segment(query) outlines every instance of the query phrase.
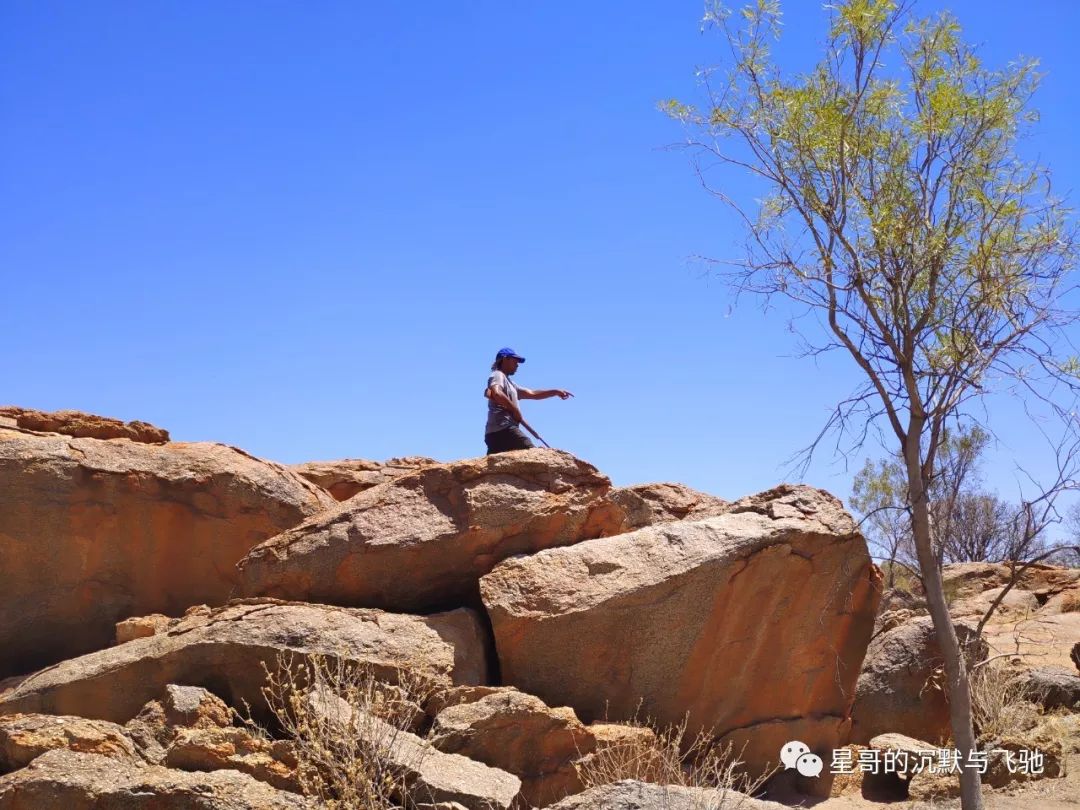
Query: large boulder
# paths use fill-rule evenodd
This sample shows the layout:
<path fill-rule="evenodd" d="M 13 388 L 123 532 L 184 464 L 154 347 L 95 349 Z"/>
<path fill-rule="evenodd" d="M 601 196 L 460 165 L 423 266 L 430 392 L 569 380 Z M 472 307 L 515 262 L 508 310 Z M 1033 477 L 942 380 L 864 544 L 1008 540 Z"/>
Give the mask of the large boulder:
<path fill-rule="evenodd" d="M 70 436 L 103 439 L 113 439 L 122 438 L 144 443 L 157 444 L 168 442 L 170 437 L 168 431 L 145 422 L 136 420 L 127 422 L 112 418 L 71 410 L 48 412 L 12 406 L 0 407 L 1 424 L 38 432 L 51 432 Z"/>
<path fill-rule="evenodd" d="M 654 784 L 630 780 L 598 786 L 549 806 L 546 810 L 728 810 L 788 810 L 785 805 L 770 801 L 755 799 L 733 790 L 726 790 Z"/>
<path fill-rule="evenodd" d="M 356 494 L 379 484 L 387 483 L 401 476 L 412 472 L 421 467 L 438 463 L 434 459 L 418 456 L 408 456 L 380 462 L 361 459 L 347 459 L 321 462 L 317 461 L 291 465 L 292 471 L 326 490 L 338 501 L 347 500 Z"/>
<path fill-rule="evenodd" d="M 415 612 L 419 612 L 477 601 L 477 579 L 506 557 L 579 541 L 619 530 L 619 510 L 606 498 L 611 482 L 590 465 L 560 451 L 537 449 L 430 466 L 368 490 L 254 548 L 239 564 L 244 594 Z"/>
<path fill-rule="evenodd" d="M 592 753 L 596 746 L 595 738 L 568 707 L 551 708 L 538 698 L 511 688 L 503 688 L 476 701 L 449 706 L 437 715 L 430 736 L 431 743 L 442 752 L 459 754 L 516 775 L 522 780 L 521 797 L 530 807 L 541 807 L 584 789 L 574 764 L 582 757 Z"/>
<path fill-rule="evenodd" d="M 428 617 L 392 614 L 380 611 L 252 600 L 189 616 L 165 632 L 65 661 L 26 678 L 0 697 L 0 715 L 21 712 L 71 714 L 123 723 L 135 716 L 146 702 L 156 699 L 170 683 L 203 686 L 239 709 L 245 700 L 256 712 L 264 703 L 260 690 L 266 681 L 263 667 L 276 668 L 279 656 L 316 654 L 371 666 L 376 676 L 393 682 L 405 670 L 413 671 L 435 687 L 484 682 L 487 672 L 486 639 L 478 616 L 464 609 Z"/>
<path fill-rule="evenodd" d="M 140 761 L 139 755 L 133 741 L 123 727 L 106 721 L 85 719 L 80 717 L 37 714 L 17 714 L 0 717 L 0 775 L 24 767 L 39 756 L 53 749 L 64 749 L 85 753 L 92 753 L 117 759 Z"/>
<path fill-rule="evenodd" d="M 1080 675 L 1063 668 L 1053 667 L 1038 667 L 1023 673 L 1020 677 L 1024 687 L 1024 693 L 1029 699 L 1040 704 L 1047 710 L 1060 708 L 1080 710 Z"/>
<path fill-rule="evenodd" d="M 571 705 L 586 722 L 599 719 L 626 720 L 639 713 L 665 725 L 688 719 L 688 737 L 710 730 L 743 752 L 742 758 L 756 768 L 777 760 L 782 745 L 796 738 L 821 755 L 845 741 L 854 686 L 871 632 L 881 580 L 852 518 L 832 495 L 809 487 L 786 485 L 733 504 L 725 514 L 701 521 L 666 524 L 505 561 L 481 580 L 481 592 L 493 626 L 503 681 L 555 705 Z"/>
<path fill-rule="evenodd" d="M 157 766 L 117 760 L 102 755 L 59 750 L 53 750 L 35 759 L 29 766 L 0 778 L 0 810 L 89 810 L 93 808 L 122 808 L 126 810 L 302 810 L 315 810 L 318 803 L 292 793 L 281 791 L 234 770 L 224 770 L 207 773 L 190 773 Z"/>
<path fill-rule="evenodd" d="M 281 466 L 259 460 L 233 448 L 217 444 L 149 444 L 123 439 L 78 438 L 0 427 L 0 569 L 3 573 L 0 606 L 0 678 L 109 645 L 117 621 L 133 614 L 161 612 L 175 615 L 196 602 L 223 603 L 237 584 L 235 564 L 251 547 L 334 503 L 327 493 Z"/>
<path fill-rule="evenodd" d="M 855 743 L 864 745 L 879 734 L 896 733 L 937 744 L 945 740 L 950 733 L 948 702 L 942 670 L 943 661 L 935 630 L 930 617 L 917 617 L 878 635 L 870 643 L 856 688 L 851 739 Z M 958 620 L 954 626 L 969 667 L 987 657 L 987 643 L 975 635 L 975 625 Z"/>

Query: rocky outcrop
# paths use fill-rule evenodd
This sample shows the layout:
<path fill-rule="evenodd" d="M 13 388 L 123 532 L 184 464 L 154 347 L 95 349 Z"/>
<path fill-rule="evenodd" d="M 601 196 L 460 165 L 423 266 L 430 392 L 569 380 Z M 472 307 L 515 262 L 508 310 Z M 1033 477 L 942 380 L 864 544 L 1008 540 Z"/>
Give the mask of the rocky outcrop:
<path fill-rule="evenodd" d="M 865 744 L 879 734 L 896 733 L 937 744 L 950 735 L 948 704 L 942 671 L 943 662 L 932 622 L 928 617 L 918 617 L 882 633 L 870 642 L 861 674 L 858 679 L 852 715 L 853 722 L 851 742 Z M 986 642 L 975 636 L 973 625 L 959 620 L 954 626 L 969 667 L 987 656 Z"/>
<path fill-rule="evenodd" d="M 1003 587 L 1011 581 L 1013 574 L 1011 566 L 1005 563 L 972 562 L 968 563 L 954 563 L 943 566 L 942 579 L 945 590 L 959 600 L 974 596 L 991 589 Z M 1035 562 L 1020 575 L 1015 586 L 1043 599 L 1080 581 L 1080 569 L 1072 569 Z"/>
<path fill-rule="evenodd" d="M 97 754 L 115 759 L 139 761 L 140 759 L 133 742 L 121 726 L 106 721 L 85 719 L 80 717 L 37 714 L 17 714 L 0 718 L 0 774 L 23 768 L 39 756 L 51 750 L 60 749 Z"/>
<path fill-rule="evenodd" d="M 610 498 L 624 512 L 619 533 L 627 532 L 648 526 L 685 520 L 692 521 L 723 514 L 729 506 L 727 501 L 676 483 L 652 483 L 619 488 L 612 491 Z"/>
<path fill-rule="evenodd" d="M 481 580 L 481 592 L 493 625 L 503 680 L 553 705 L 570 705 L 586 722 L 600 718 L 629 719 L 640 713 L 664 724 L 689 720 L 689 736 L 709 728 L 743 752 L 742 758 L 756 768 L 777 760 L 779 749 L 793 738 L 824 752 L 846 740 L 853 689 L 872 628 L 881 581 L 853 520 L 832 495 L 805 486 L 784 486 L 737 503 L 723 515 L 700 521 L 667 524 L 504 561 Z"/>
<path fill-rule="evenodd" d="M 326 490 L 338 501 L 344 501 L 365 490 L 377 485 L 390 482 L 421 467 L 439 463 L 433 459 L 419 456 L 410 456 L 390 459 L 384 462 L 355 459 L 321 462 L 309 462 L 291 465 L 292 471 Z"/>
<path fill-rule="evenodd" d="M 264 683 L 263 665 L 276 669 L 279 656 L 321 654 L 371 666 L 377 676 L 393 682 L 404 669 L 412 670 L 435 686 L 484 682 L 487 670 L 484 634 L 478 617 L 467 609 L 426 617 L 393 614 L 380 611 L 255 600 L 231 604 L 205 615 L 195 613 L 165 632 L 66 661 L 26 678 L 0 697 L 0 715 L 21 712 L 71 714 L 123 723 L 132 718 L 144 704 L 157 698 L 170 683 L 203 686 L 239 708 L 244 700 L 256 711 L 264 705 L 260 690 Z"/>
<path fill-rule="evenodd" d="M 46 412 L 12 406 L 0 407 L 0 415 L 8 425 L 32 431 L 63 434 L 74 437 L 104 439 L 126 439 L 137 442 L 153 444 L 161 444 L 169 441 L 169 432 L 143 421 L 126 421 L 70 410 Z"/>
<path fill-rule="evenodd" d="M 949 609 L 952 616 L 974 616 L 976 623 L 989 610 L 992 604 L 1001 596 L 991 616 L 992 620 L 1015 619 L 1031 615 L 1040 607 L 1037 597 L 1029 591 L 1015 587 L 1011 588 L 1002 596 L 1004 587 L 995 587 L 954 602 Z"/>
<path fill-rule="evenodd" d="M 574 765 L 578 759 L 593 752 L 596 746 L 595 738 L 569 707 L 551 708 L 540 699 L 511 688 L 503 688 L 476 701 L 449 706 L 437 715 L 430 736 L 431 743 L 442 752 L 459 754 L 513 774 L 522 779 L 521 798 L 531 807 L 541 807 L 584 789 Z"/>
<path fill-rule="evenodd" d="M 315 810 L 318 803 L 292 793 L 277 790 L 235 770 L 224 770 L 206 773 L 191 773 L 158 766 L 122 761 L 99 755 L 56 750 L 41 755 L 28 766 L 0 778 L 0 810 L 72 810 L 84 808 L 122 808 L 126 810 L 302 810 Z"/>
<path fill-rule="evenodd" d="M 239 564 L 244 594 L 416 612 L 476 602 L 477 580 L 503 558 L 608 534 L 618 529 L 618 511 L 606 498 L 610 488 L 609 480 L 590 465 L 562 452 L 539 449 L 430 466 L 366 491 L 254 548 Z"/>
<path fill-rule="evenodd" d="M 549 806 L 546 810 L 724 810 L 731 807 L 740 810 L 787 810 L 785 805 L 774 802 L 755 799 L 735 791 L 685 787 L 674 785 L 661 785 L 629 780 L 596 787 Z"/>
<path fill-rule="evenodd" d="M 251 547 L 334 502 L 326 493 L 280 466 L 261 461 L 235 449 L 218 444 L 153 444 L 36 433 L 0 427 L 0 569 L 3 573 L 0 608 L 0 677 L 33 669 L 64 658 L 107 646 L 113 640 L 116 622 L 131 615 L 158 612 L 175 615 L 197 602 L 224 603 L 237 583 L 235 564 Z"/>

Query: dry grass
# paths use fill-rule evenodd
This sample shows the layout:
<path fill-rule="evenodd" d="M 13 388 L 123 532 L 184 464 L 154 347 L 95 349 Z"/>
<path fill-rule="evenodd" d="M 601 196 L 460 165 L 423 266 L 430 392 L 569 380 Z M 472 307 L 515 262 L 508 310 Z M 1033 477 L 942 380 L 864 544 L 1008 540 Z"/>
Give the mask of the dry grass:
<path fill-rule="evenodd" d="M 393 810 L 414 806 L 419 797 L 414 797 L 409 775 L 420 766 L 423 754 L 422 747 L 401 745 L 403 734 L 416 726 L 431 690 L 420 678 L 403 674 L 395 685 L 385 682 L 369 667 L 347 663 L 340 658 L 279 656 L 275 671 L 266 667 L 267 684 L 263 689 L 264 698 L 285 738 L 291 742 L 298 761 L 297 779 L 304 794 L 319 800 L 319 806 L 337 810 Z"/>
<path fill-rule="evenodd" d="M 1018 676 L 1018 672 L 1010 665 L 1001 660 L 989 662 L 971 672 L 970 681 L 973 721 L 978 739 L 985 740 L 1031 730 L 1039 723 L 1040 713 L 1029 690 Z"/>
<path fill-rule="evenodd" d="M 652 730 L 652 735 L 634 735 L 604 747 L 582 760 L 575 766 L 585 789 L 627 780 L 633 780 L 662 785 L 709 789 L 709 793 L 692 799 L 696 810 L 718 810 L 737 807 L 750 795 L 757 793 L 772 771 L 755 778 L 747 774 L 732 745 L 715 745 L 711 736 L 703 732 L 692 739 L 687 738 L 687 723 L 685 719 L 681 724 L 660 727 L 650 722 L 633 722 L 628 725 Z"/>

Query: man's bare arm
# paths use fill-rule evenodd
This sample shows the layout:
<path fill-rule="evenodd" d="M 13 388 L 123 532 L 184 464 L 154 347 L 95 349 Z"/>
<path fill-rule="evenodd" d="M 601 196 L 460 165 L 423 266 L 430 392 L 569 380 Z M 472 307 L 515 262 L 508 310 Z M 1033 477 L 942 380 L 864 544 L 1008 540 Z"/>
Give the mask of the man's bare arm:
<path fill-rule="evenodd" d="M 557 396 L 564 400 L 574 396 L 571 392 L 561 389 L 550 389 L 534 390 L 523 388 L 519 386 L 518 391 L 519 398 L 526 399 L 539 400 Z"/>

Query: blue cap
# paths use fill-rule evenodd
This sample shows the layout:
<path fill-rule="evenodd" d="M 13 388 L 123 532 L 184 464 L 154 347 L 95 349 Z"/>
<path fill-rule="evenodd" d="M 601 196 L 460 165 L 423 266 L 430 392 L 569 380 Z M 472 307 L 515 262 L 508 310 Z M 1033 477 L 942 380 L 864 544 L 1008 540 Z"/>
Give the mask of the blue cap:
<path fill-rule="evenodd" d="M 497 351 L 496 360 L 506 357 L 511 357 L 517 360 L 521 363 L 525 363 L 525 358 L 517 354 L 512 348 L 504 347 Z"/>

